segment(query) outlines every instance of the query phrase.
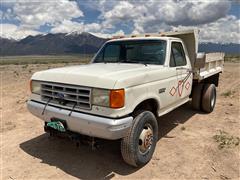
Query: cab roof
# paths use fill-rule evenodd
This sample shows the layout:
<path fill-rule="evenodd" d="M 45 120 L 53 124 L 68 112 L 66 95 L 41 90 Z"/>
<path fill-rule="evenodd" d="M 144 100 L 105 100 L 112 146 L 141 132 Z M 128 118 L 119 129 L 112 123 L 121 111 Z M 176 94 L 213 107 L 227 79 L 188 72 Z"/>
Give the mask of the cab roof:
<path fill-rule="evenodd" d="M 181 40 L 180 38 L 170 37 L 162 37 L 153 36 L 149 37 L 127 37 L 112 39 L 106 42 L 113 42 L 124 41 L 128 41 L 143 40 L 166 40 L 164 41 L 171 40 Z"/>

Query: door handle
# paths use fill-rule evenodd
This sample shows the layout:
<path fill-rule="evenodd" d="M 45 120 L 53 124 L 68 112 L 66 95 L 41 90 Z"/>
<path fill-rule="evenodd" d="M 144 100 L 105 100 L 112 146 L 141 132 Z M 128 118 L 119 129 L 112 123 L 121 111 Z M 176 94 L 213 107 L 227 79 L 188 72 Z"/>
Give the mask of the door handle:
<path fill-rule="evenodd" d="M 193 71 L 189 68 L 181 67 L 177 67 L 176 70 L 186 70 L 187 72 L 191 72 Z"/>

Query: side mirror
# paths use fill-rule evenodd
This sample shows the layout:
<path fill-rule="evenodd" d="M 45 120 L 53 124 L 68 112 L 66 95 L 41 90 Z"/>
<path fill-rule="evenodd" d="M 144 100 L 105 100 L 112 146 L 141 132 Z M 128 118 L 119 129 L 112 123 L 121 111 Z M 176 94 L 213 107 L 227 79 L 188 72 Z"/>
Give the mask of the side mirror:
<path fill-rule="evenodd" d="M 195 68 L 199 68 L 197 69 L 201 68 L 204 68 L 205 67 L 206 59 L 206 54 L 204 53 L 197 53 L 195 62 L 194 67 Z"/>

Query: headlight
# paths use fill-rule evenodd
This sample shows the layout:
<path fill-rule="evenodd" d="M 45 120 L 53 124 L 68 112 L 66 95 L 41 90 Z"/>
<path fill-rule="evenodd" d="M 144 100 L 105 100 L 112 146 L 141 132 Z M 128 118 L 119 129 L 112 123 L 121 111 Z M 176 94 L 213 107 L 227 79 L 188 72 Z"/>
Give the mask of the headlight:
<path fill-rule="evenodd" d="M 99 106 L 101 106 L 113 108 L 122 108 L 124 106 L 125 100 L 125 93 L 124 89 L 113 90 L 97 89 L 94 88 L 92 94 L 92 104 Z"/>
<path fill-rule="evenodd" d="M 36 94 L 40 94 L 41 90 L 41 83 L 38 81 L 31 80 L 30 83 L 30 89 L 32 93 Z"/>
<path fill-rule="evenodd" d="M 110 91 L 108 90 L 102 89 L 98 89 L 94 88 L 92 91 L 92 99 L 93 97 L 92 103 L 95 105 L 109 107 L 109 101 L 110 97 L 109 99 Z"/>

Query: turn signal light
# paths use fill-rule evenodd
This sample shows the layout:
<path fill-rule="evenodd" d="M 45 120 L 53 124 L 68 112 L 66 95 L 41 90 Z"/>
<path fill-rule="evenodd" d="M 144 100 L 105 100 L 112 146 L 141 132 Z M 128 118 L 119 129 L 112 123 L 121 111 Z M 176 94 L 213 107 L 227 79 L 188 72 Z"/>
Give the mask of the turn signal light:
<path fill-rule="evenodd" d="M 125 93 L 124 89 L 121 89 L 117 90 L 111 90 L 110 93 L 110 107 L 113 108 L 120 108 L 124 107 L 125 99 Z"/>

